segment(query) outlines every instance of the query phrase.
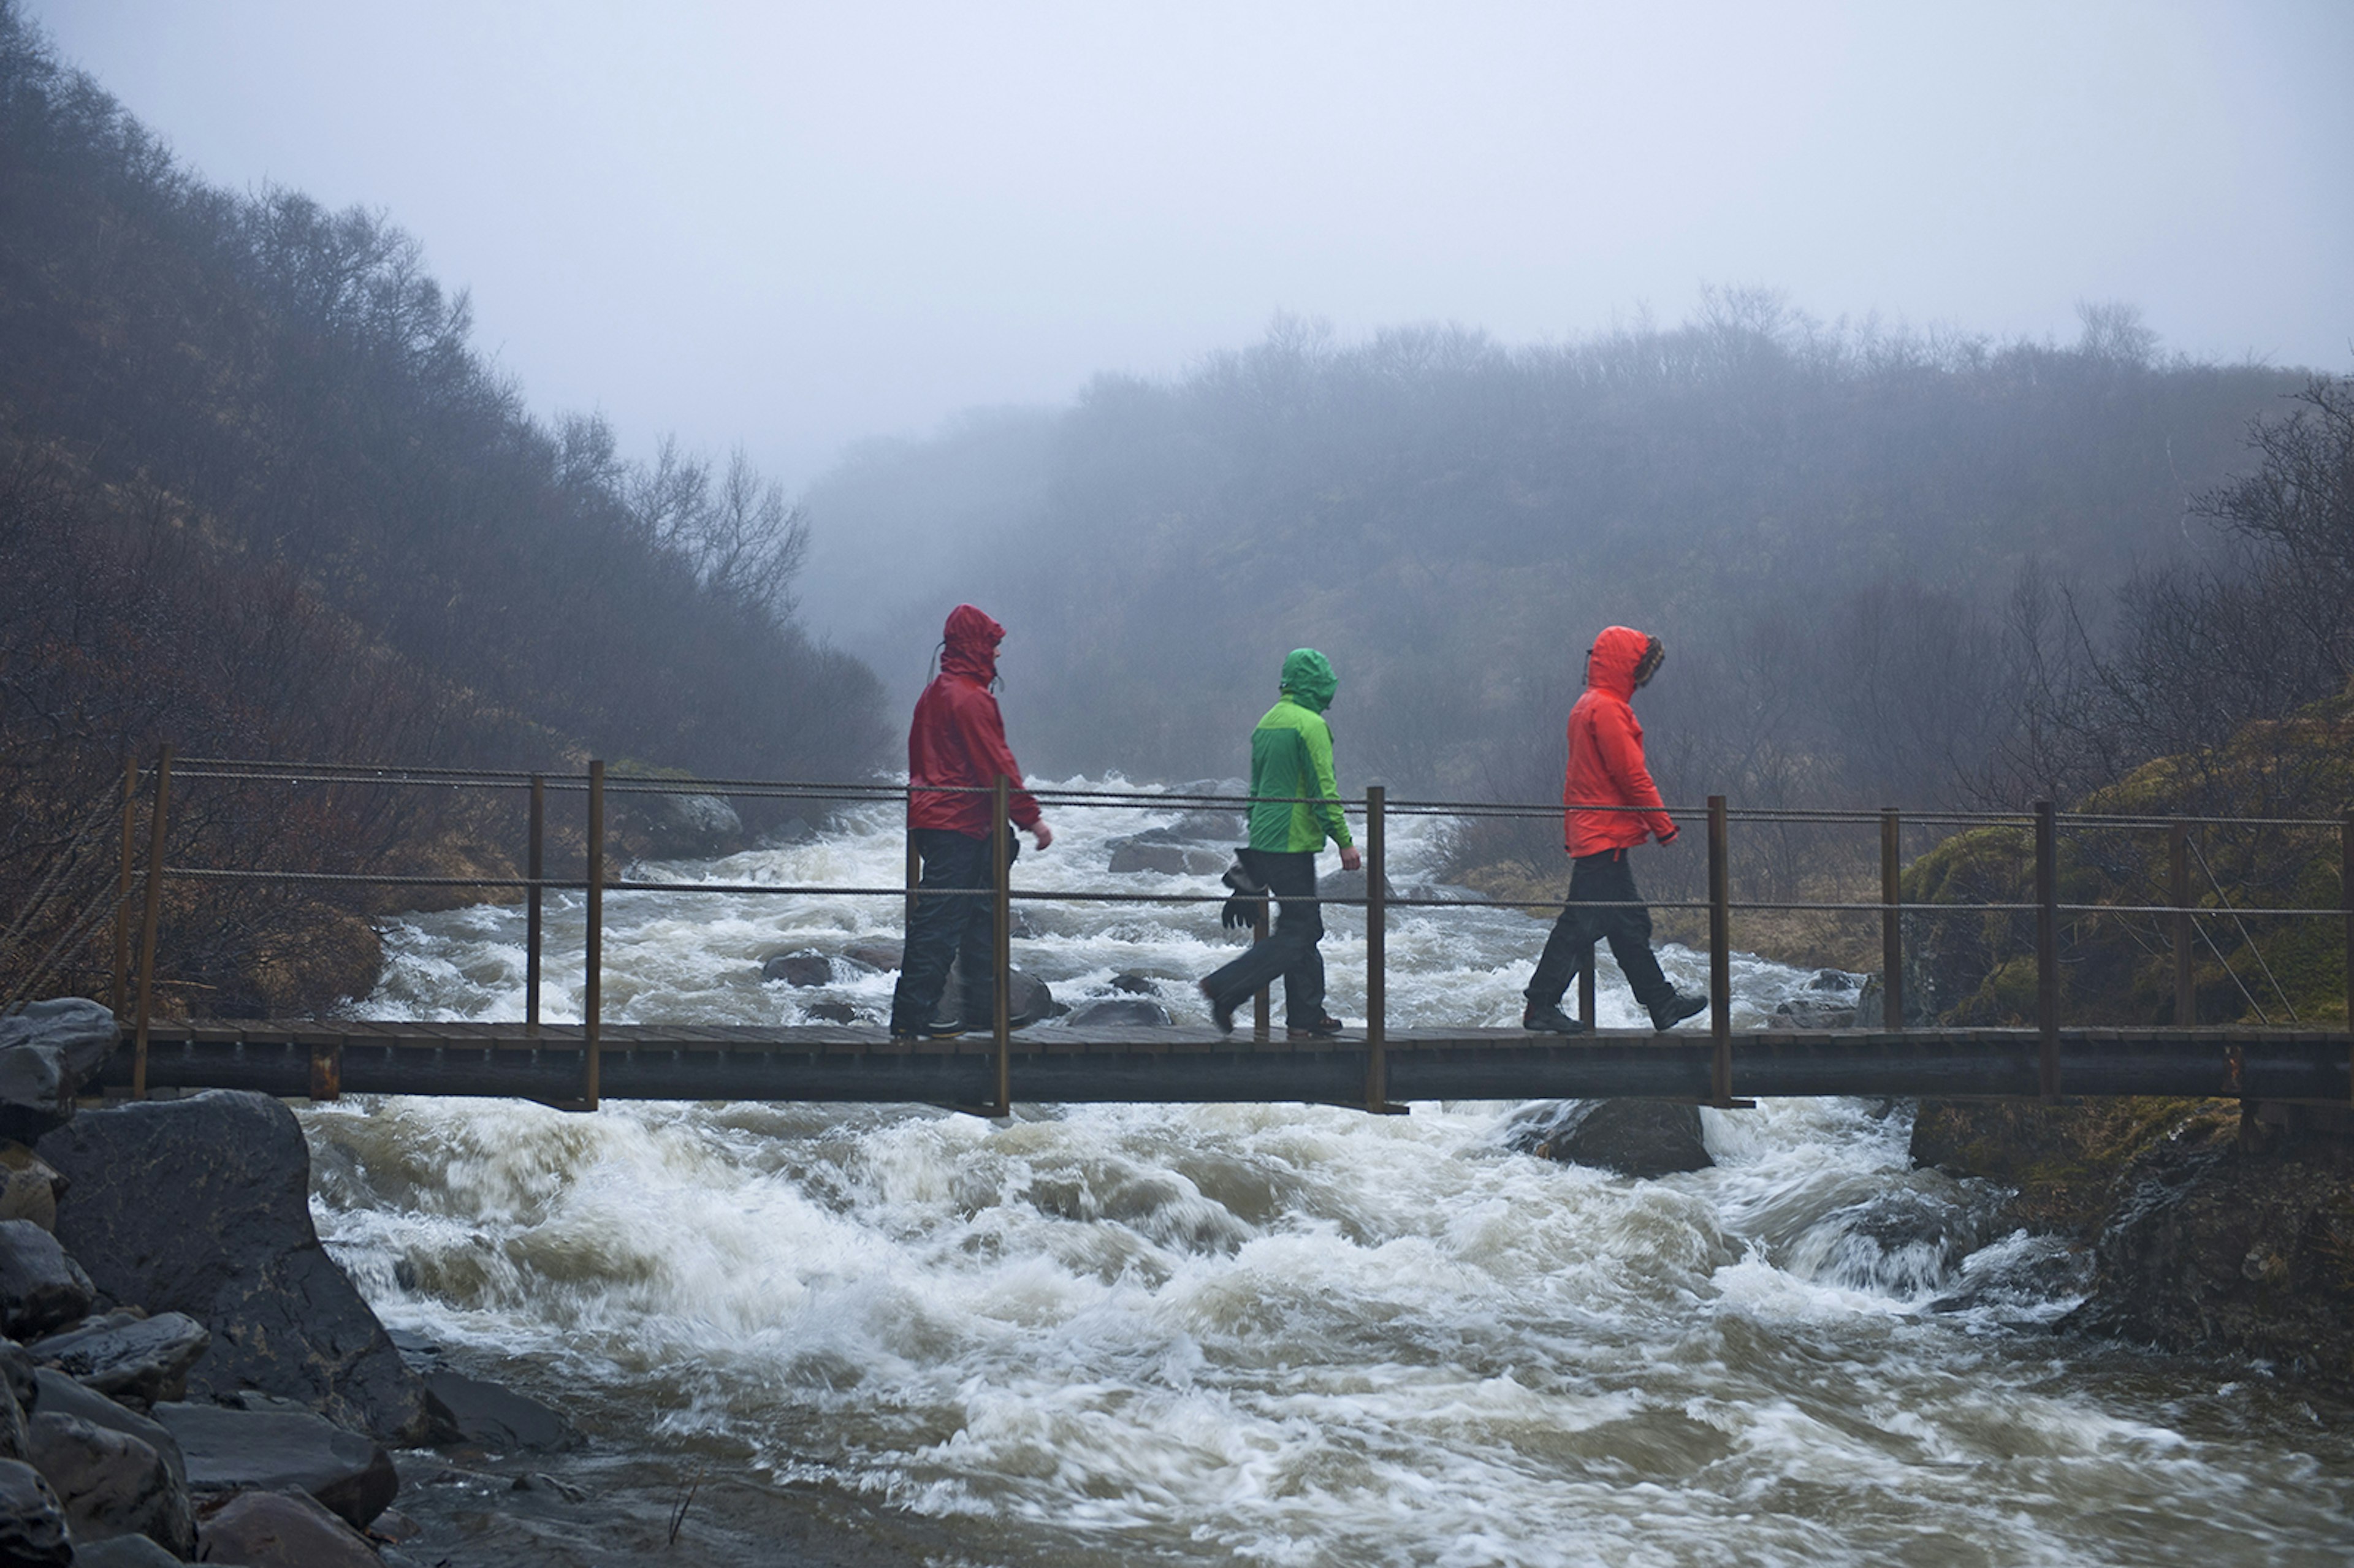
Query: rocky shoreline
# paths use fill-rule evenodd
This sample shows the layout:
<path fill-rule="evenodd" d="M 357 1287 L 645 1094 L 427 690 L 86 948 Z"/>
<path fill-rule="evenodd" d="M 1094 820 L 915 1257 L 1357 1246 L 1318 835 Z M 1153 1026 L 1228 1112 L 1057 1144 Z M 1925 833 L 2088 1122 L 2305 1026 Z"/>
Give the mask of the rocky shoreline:
<path fill-rule="evenodd" d="M 464 1568 L 499 1564 L 807 1562 L 867 1568 L 943 1561 L 954 1544 L 928 1527 L 835 1498 L 726 1475 L 712 1479 L 597 1442 L 550 1405 L 447 1363 L 438 1346 L 388 1332 L 318 1239 L 309 1210 L 310 1155 L 301 1125 L 283 1103 L 232 1090 L 93 1107 L 76 1105 L 74 1090 L 116 1047 L 115 1020 L 95 1002 L 40 1002 L 0 1026 L 0 1566 L 124 1568 L 191 1560 L 265 1568 Z"/>

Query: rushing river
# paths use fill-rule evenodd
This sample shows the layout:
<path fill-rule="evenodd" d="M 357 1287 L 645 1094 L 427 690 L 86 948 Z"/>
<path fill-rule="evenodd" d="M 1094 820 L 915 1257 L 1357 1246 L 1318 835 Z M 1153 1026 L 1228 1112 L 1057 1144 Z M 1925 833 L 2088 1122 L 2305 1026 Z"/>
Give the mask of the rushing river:
<path fill-rule="evenodd" d="M 951 1521 L 974 1563 L 1326 1564 L 2347 1563 L 2354 1447 L 2338 1418 L 2252 1367 L 2157 1356 L 2052 1334 L 2083 1276 L 2052 1245 L 1989 1230 L 1999 1192 L 1908 1167 L 1909 1107 L 1796 1100 L 1703 1116 L 1715 1170 L 1639 1182 L 1508 1152 L 1498 1136 L 1511 1105 L 1426 1103 L 1386 1119 L 1317 1106 L 1028 1107 L 1003 1125 L 918 1107 L 618 1104 L 584 1118 L 519 1103 L 384 1099 L 311 1109 L 321 1230 L 387 1319 L 478 1362 L 540 1368 L 517 1383 L 570 1404 L 608 1445 L 843 1489 Z M 896 937 L 895 900 L 620 894 L 608 899 L 606 1016 L 620 1022 L 789 1022 L 826 1001 L 882 1019 L 893 977 L 871 971 L 814 991 L 760 982 L 765 956 Z M 1189 982 L 1232 953 L 1211 908 L 1030 906 L 1014 959 L 1069 1001 L 1103 994 L 1122 971 L 1154 977 L 1181 1020 L 1203 1017 Z M 1392 916 L 1389 998 L 1397 1023 L 1511 1024 L 1544 926 L 1512 911 L 1414 910 Z M 481 906 L 403 920 L 370 1015 L 517 1019 L 524 1012 L 521 911 Z M 875 811 L 804 842 L 649 873 L 740 882 L 896 884 L 903 853 L 895 812 Z M 1017 887 L 1107 887 L 1108 841 L 1174 818 L 1175 811 L 1062 810 L 1053 851 L 1022 858 Z M 1363 1016 L 1363 919 L 1336 911 L 1325 945 L 1334 1012 Z M 1737 1028 L 1807 986 L 1812 972 L 1736 959 Z M 1412 818 L 1392 828 L 1392 881 L 1428 881 L 1438 846 Z M 577 978 L 551 961 L 546 1016 L 578 1016 Z M 550 953 L 579 950 L 580 910 L 551 908 Z M 1634 1006 L 1605 959 L 1603 1022 L 1632 1025 Z M 1119 878 L 1147 891 L 1214 890 L 1214 875 Z M 1670 976 L 1701 986 L 1705 959 L 1669 948 Z"/>

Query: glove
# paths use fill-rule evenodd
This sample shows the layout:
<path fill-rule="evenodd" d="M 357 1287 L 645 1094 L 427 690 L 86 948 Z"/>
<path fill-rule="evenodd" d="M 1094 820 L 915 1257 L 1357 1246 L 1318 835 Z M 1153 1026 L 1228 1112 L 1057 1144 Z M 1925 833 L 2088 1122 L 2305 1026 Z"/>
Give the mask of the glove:
<path fill-rule="evenodd" d="M 1673 843 L 1680 835 L 1680 829 L 1671 828 L 1670 832 L 1663 835 L 1655 835 L 1657 842 L 1662 848 Z"/>
<path fill-rule="evenodd" d="M 1266 885 L 1259 883 L 1238 861 L 1223 874 L 1222 882 L 1235 893 L 1221 908 L 1221 927 L 1231 929 L 1254 927 L 1265 908 Z"/>

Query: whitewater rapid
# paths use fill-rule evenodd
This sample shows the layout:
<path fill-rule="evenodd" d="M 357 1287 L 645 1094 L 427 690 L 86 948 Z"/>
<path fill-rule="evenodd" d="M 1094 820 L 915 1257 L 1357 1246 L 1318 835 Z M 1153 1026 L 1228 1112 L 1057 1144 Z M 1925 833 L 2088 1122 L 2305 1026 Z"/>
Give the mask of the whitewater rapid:
<path fill-rule="evenodd" d="M 1318 1107 L 1023 1107 L 1002 1124 L 924 1107 L 637 1104 L 579 1118 L 526 1104 L 382 1098 L 309 1109 L 320 1230 L 387 1320 L 485 1363 L 535 1368 L 611 1442 L 852 1491 L 960 1521 L 980 1562 L 1318 1564 L 2343 1563 L 2354 1465 L 2344 1433 L 2262 1373 L 2054 1338 L 2084 1276 L 2057 1244 L 1990 1229 L 1999 1192 L 1909 1167 L 1909 1107 L 1853 1101 L 1782 1101 L 1703 1117 L 1714 1170 L 1640 1182 L 1509 1152 L 1498 1136 L 1513 1106 L 1429 1103 L 1388 1118 Z M 896 900 L 660 893 L 609 895 L 605 1008 L 614 1021 L 787 1022 L 830 1001 L 879 1022 L 893 977 L 862 969 L 808 991 L 759 980 L 766 956 L 896 937 Z M 1184 1022 L 1203 1016 L 1188 982 L 1234 952 L 1211 907 L 1028 905 L 1014 962 L 1076 1001 L 1141 974 Z M 1390 1016 L 1399 1023 L 1512 1024 L 1544 925 L 1512 910 L 1396 911 L 1388 932 Z M 522 1016 L 521 912 L 487 906 L 407 917 L 387 932 L 391 963 L 366 1013 L 446 1019 Z M 854 813 L 808 842 L 639 874 L 720 881 L 892 885 L 902 863 L 896 812 Z M 1109 841 L 1175 819 L 1177 811 L 1061 811 L 1054 850 L 1022 857 L 1018 888 L 1212 892 L 1215 876 L 1109 875 Z M 1363 916 L 1335 910 L 1325 946 L 1333 1012 L 1363 1014 Z M 1814 973 L 1744 958 L 1734 964 L 1737 1028 L 1806 989 Z M 1391 830 L 1392 881 L 1429 882 L 1443 848 L 1423 819 Z M 551 959 L 545 1016 L 578 1016 L 578 981 Z M 1605 959 L 1602 1022 L 1632 1026 L 1635 1007 Z M 550 954 L 578 947 L 579 909 L 550 909 Z M 1699 987 L 1705 959 L 1669 947 L 1670 976 Z"/>

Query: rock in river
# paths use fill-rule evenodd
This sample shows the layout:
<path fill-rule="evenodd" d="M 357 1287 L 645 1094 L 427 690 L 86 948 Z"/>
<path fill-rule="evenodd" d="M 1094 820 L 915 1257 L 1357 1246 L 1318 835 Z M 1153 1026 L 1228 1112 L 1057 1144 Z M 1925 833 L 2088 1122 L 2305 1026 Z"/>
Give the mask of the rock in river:
<path fill-rule="evenodd" d="M 32 1466 L 20 1460 L 0 1459 L 0 1562 L 32 1568 L 72 1563 L 76 1553 L 68 1534 L 65 1512 L 51 1487 Z"/>
<path fill-rule="evenodd" d="M 96 1541 L 128 1534 L 143 1534 L 184 1557 L 195 1547 L 194 1511 L 187 1489 L 155 1448 L 133 1436 L 63 1414 L 42 1411 L 29 1423 L 31 1461 L 53 1488 L 64 1508 L 69 1524 L 77 1540 Z"/>
<path fill-rule="evenodd" d="M 116 1399 L 127 1398 L 147 1404 L 183 1397 L 187 1372 L 210 1346 L 211 1335 L 200 1323 L 180 1312 L 166 1312 L 149 1319 L 127 1312 L 90 1319 L 26 1347 L 37 1361 L 53 1366 L 97 1392 Z"/>
<path fill-rule="evenodd" d="M 34 1001 L 12 1016 L 0 1020 L 0 1137 L 33 1139 L 72 1118 L 76 1090 L 117 1050 L 121 1034 L 112 1012 L 94 1001 L 73 998 Z"/>
<path fill-rule="evenodd" d="M 85 1114 L 43 1140 L 37 1151 L 73 1184 L 58 1215 L 58 1238 L 77 1256 L 95 1263 L 97 1286 L 114 1298 L 192 1317 L 212 1331 L 213 1344 L 189 1374 L 192 1397 L 224 1398 L 249 1388 L 299 1400 L 341 1424 L 398 1442 L 423 1442 L 433 1433 L 421 1383 L 408 1370 L 374 1314 L 318 1240 L 309 1211 L 309 1154 L 300 1125 L 281 1102 L 253 1092 L 210 1091 L 179 1100 L 135 1102 Z"/>
<path fill-rule="evenodd" d="M 80 1319 L 91 1307 L 95 1292 L 91 1280 L 49 1232 L 28 1220 L 0 1221 L 0 1330 L 21 1340 Z"/>
<path fill-rule="evenodd" d="M 1174 1022 L 1171 1012 L 1158 1001 L 1134 997 L 1121 997 L 1085 1001 L 1076 1004 L 1064 1021 L 1072 1029 L 1097 1027 L 1165 1027 Z"/>
<path fill-rule="evenodd" d="M 189 1488 L 196 1491 L 299 1488 L 355 1527 L 363 1528 L 392 1502 L 400 1484 L 390 1457 L 381 1445 L 306 1413 L 242 1410 L 210 1404 L 178 1404 L 156 1405 L 154 1416 L 175 1437 L 185 1457 Z"/>
<path fill-rule="evenodd" d="M 562 1451 L 578 1446 L 581 1436 L 563 1415 L 546 1405 L 499 1385 L 445 1370 L 428 1373 L 428 1386 L 432 1395 L 439 1400 L 465 1440 L 496 1453 Z"/>
<path fill-rule="evenodd" d="M 383 1561 L 363 1536 L 305 1493 L 253 1490 L 239 1493 L 202 1523 L 201 1557 L 208 1563 L 246 1564 L 248 1568 L 383 1568 Z"/>
<path fill-rule="evenodd" d="M 798 988 L 818 987 L 830 983 L 833 978 L 832 965 L 826 957 L 812 950 L 801 950 L 790 953 L 771 956 L 763 963 L 762 977 L 764 982 L 781 982 Z"/>
<path fill-rule="evenodd" d="M 1509 1147 L 1561 1162 L 1603 1168 L 1623 1175 L 1648 1178 L 1709 1168 L 1713 1164 L 1703 1141 L 1698 1106 L 1687 1103 L 1632 1098 L 1538 1102 L 1522 1107 L 1507 1125 L 1501 1136 Z"/>

